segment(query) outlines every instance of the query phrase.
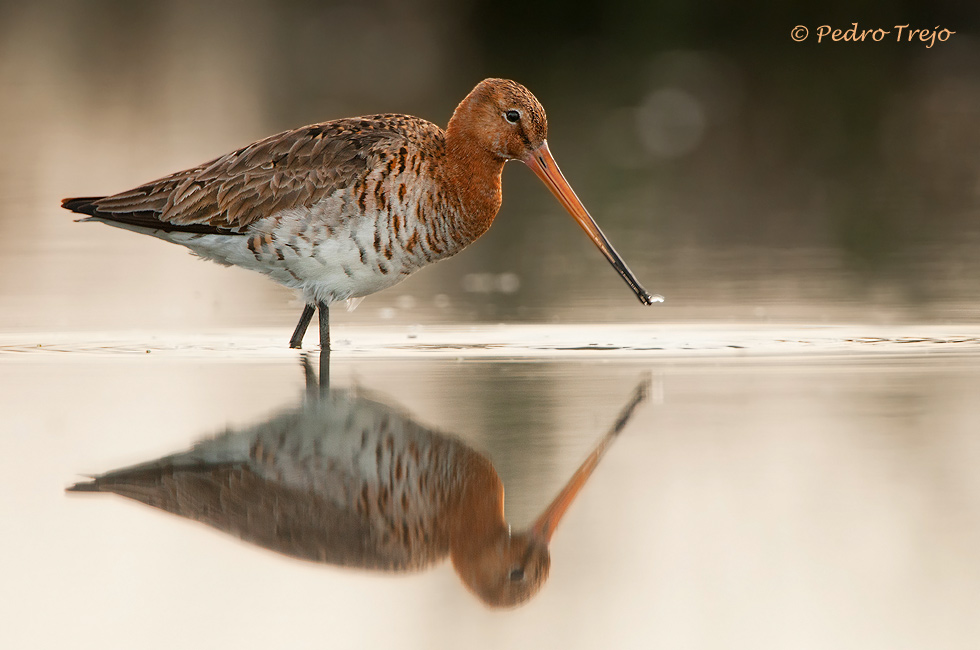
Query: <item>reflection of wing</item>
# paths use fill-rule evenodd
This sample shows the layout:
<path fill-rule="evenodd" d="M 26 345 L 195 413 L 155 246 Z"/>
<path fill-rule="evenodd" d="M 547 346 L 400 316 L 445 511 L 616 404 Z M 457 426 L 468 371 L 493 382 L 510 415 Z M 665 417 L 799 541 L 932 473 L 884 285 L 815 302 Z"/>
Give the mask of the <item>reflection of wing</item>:
<path fill-rule="evenodd" d="M 202 522 L 256 544 L 298 558 L 347 566 L 381 567 L 386 561 L 364 542 L 372 537 L 366 522 L 328 500 L 270 482 L 241 465 L 175 467 L 170 464 L 156 467 L 113 472 L 90 483 L 77 485 L 72 490 L 112 492 L 178 515 Z"/>
<path fill-rule="evenodd" d="M 198 444 L 191 451 L 110 473 L 76 486 L 72 490 L 113 492 L 234 534 L 245 540 L 299 558 L 340 565 L 393 571 L 423 568 L 448 554 L 449 530 L 455 512 L 459 484 L 472 479 L 499 482 L 488 461 L 458 441 L 427 430 L 402 413 L 380 403 L 335 390 L 323 399 L 244 431 L 227 433 Z"/>

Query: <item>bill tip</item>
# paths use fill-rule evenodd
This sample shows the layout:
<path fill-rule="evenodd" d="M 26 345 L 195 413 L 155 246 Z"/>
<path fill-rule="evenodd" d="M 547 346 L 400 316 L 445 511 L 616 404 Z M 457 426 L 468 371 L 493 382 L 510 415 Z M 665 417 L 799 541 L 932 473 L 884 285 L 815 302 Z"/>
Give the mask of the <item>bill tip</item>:
<path fill-rule="evenodd" d="M 664 296 L 657 294 L 651 294 L 644 292 L 640 299 L 643 304 L 647 305 L 651 305 L 655 303 L 660 303 L 664 302 Z"/>

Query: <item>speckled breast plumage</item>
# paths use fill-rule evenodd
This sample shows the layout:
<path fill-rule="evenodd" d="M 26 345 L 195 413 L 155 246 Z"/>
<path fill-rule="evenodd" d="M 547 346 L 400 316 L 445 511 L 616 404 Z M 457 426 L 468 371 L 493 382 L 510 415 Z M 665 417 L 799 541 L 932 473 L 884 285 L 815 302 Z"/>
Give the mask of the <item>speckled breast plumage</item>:
<path fill-rule="evenodd" d="M 283 208 L 249 221 L 236 237 L 224 233 L 156 232 L 157 236 L 188 247 L 201 257 L 262 272 L 285 286 L 301 290 L 309 301 L 337 301 L 366 295 L 391 286 L 426 265 L 457 253 L 483 232 L 467 225 L 461 198 L 442 188 L 439 159 L 445 141 L 441 129 L 423 120 L 401 115 L 379 115 L 331 122 L 308 129 L 321 128 L 332 141 L 357 142 L 359 163 L 331 193 L 320 193 L 314 203 Z M 316 157 L 318 136 L 308 136 L 310 152 L 294 147 L 286 155 Z M 268 181 L 274 197 L 285 190 L 274 174 Z M 270 159 L 274 170 L 275 154 L 268 152 L 264 156 Z M 238 156 L 258 155 L 244 150 Z"/>

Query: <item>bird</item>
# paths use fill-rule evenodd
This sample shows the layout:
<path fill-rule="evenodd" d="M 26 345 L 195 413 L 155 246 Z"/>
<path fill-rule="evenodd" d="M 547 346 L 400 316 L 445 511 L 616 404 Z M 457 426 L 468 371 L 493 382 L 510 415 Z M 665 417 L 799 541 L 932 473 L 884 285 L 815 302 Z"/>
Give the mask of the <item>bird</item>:
<path fill-rule="evenodd" d="M 61 207 L 86 216 L 77 221 L 99 222 L 185 246 L 200 258 L 256 271 L 302 294 L 305 306 L 289 345 L 299 349 L 315 311 L 319 311 L 320 349 L 330 350 L 329 305 L 342 300 L 354 302 L 399 282 L 426 265 L 455 255 L 487 231 L 501 206 L 501 175 L 505 162 L 518 159 L 530 168 L 566 209 L 645 306 L 664 299 L 645 290 L 599 228 L 560 171 L 547 144 L 547 117 L 541 104 L 527 88 L 512 80 L 489 78 L 478 83 L 457 106 L 445 130 L 421 118 L 399 114 L 381 114 L 332 120 L 281 132 L 204 163 L 117 194 L 63 199 Z"/>
<path fill-rule="evenodd" d="M 265 421 L 201 441 L 187 451 L 107 473 L 69 487 L 67 491 L 114 493 L 213 527 L 251 543 L 291 557 L 323 564 L 391 573 L 420 572 L 448 558 L 464 585 L 491 609 L 521 605 L 538 593 L 549 576 L 551 563 L 549 544 L 557 525 L 606 452 L 649 393 L 649 378 L 639 384 L 614 424 L 541 514 L 524 531 L 512 531 L 504 516 L 504 487 L 490 459 L 454 436 L 420 425 L 408 412 L 365 390 L 328 388 Z"/>

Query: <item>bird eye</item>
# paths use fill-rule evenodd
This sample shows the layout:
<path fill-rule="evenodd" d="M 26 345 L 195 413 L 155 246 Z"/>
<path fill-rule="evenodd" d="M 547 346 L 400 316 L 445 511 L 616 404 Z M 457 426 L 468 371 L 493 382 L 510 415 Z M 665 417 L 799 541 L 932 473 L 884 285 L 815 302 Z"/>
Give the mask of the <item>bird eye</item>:
<path fill-rule="evenodd" d="M 510 581 L 514 582 L 523 580 L 525 575 L 524 569 L 522 567 L 518 567 L 511 570 L 509 577 Z"/>
<path fill-rule="evenodd" d="M 505 119 L 512 124 L 517 124 L 522 116 L 519 111 L 511 109 L 505 112 Z"/>

